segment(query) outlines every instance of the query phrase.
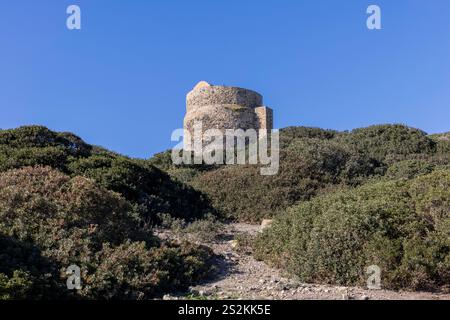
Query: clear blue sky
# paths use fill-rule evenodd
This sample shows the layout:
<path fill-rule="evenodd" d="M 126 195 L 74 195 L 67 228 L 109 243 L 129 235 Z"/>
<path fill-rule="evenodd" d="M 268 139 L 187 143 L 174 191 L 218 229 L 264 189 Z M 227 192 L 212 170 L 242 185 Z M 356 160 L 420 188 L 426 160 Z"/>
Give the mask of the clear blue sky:
<path fill-rule="evenodd" d="M 301 1 L 225 0 L 158 1 L 142 0 L 0 0 L 0 128 L 10 128 L 28 124 L 41 124 L 58 131 L 72 131 L 87 141 L 134 157 L 147 157 L 171 147 L 170 137 L 172 130 L 181 127 L 185 109 L 185 95 L 199 80 L 254 89 L 264 95 L 266 105 L 273 107 L 277 129 L 292 125 L 315 126 L 342 130 L 381 123 L 404 123 L 431 133 L 450 131 L 450 1 L 446 0 L 305 0 Z M 381 6 L 383 31 L 369 31 L 366 27 L 366 9 L 371 3 Z M 80 5 L 82 12 L 82 31 L 69 31 L 66 27 L 66 7 L 71 4 Z"/>

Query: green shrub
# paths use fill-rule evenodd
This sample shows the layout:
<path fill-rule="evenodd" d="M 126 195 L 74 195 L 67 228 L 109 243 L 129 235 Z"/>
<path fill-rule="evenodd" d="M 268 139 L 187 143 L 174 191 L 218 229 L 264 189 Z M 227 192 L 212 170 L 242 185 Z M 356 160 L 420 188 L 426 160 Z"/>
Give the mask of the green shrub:
<path fill-rule="evenodd" d="M 378 265 L 382 271 L 382 286 L 388 288 L 435 289 L 450 283 L 450 237 L 450 171 L 439 171 L 408 181 L 393 181 L 372 183 L 350 190 L 319 197 L 290 209 L 276 219 L 272 227 L 259 236 L 255 243 L 256 256 L 286 269 L 308 282 L 320 282 L 347 285 L 365 285 L 367 277 L 365 273 L 367 266 Z"/>
<path fill-rule="evenodd" d="M 258 166 L 225 166 L 220 169 L 195 176 L 191 183 L 196 188 L 208 195 L 214 206 L 220 210 L 225 216 L 242 221 L 257 222 L 264 218 L 272 216 L 292 205 L 300 201 L 308 200 L 312 197 L 336 185 L 357 185 L 372 175 L 380 174 L 384 172 L 382 164 L 361 154 L 355 153 L 333 141 L 314 139 L 295 140 L 286 148 L 280 151 L 280 168 L 278 174 L 271 176 L 261 176 Z"/>
<path fill-rule="evenodd" d="M 87 144 L 77 136 L 71 133 L 58 133 L 41 126 L 25 126 L 16 129 L 4 130 L 0 130 L 0 172 L 15 168 L 38 165 L 49 166 L 56 168 L 62 171 L 66 171 L 66 166 L 70 158 L 86 157 L 90 155 L 93 147 Z"/>
<path fill-rule="evenodd" d="M 30 166 L 49 166 L 72 176 L 82 176 L 93 179 L 99 184 L 108 189 L 119 193 L 130 201 L 145 223 L 159 223 L 155 217 L 159 213 L 168 213 L 177 218 L 192 220 L 202 217 L 207 213 L 216 213 L 204 195 L 176 179 L 172 179 L 169 175 L 152 165 L 149 161 L 130 159 L 100 147 L 88 145 L 73 133 L 58 133 L 41 126 L 27 126 L 9 130 L 0 130 L 0 172 Z"/>
<path fill-rule="evenodd" d="M 340 135 L 337 140 L 350 145 L 355 149 L 366 154 L 366 155 L 379 161 L 383 161 L 388 155 L 402 155 L 428 153 L 432 153 L 436 151 L 436 143 L 423 131 L 402 125 L 376 125 L 365 128 L 356 129 L 347 134 Z"/>
<path fill-rule="evenodd" d="M 27 297 L 28 289 L 32 284 L 27 274 L 16 269 L 11 277 L 9 277 L 4 274 L 0 273 L 0 300 L 13 300 L 24 299 Z"/>
<path fill-rule="evenodd" d="M 98 183 L 107 189 L 112 190 L 121 194 L 135 205 L 140 213 L 147 223 L 158 223 L 157 213 L 168 213 L 175 218 L 181 218 L 187 220 L 191 220 L 202 217 L 206 214 L 214 212 L 207 199 L 199 192 L 190 187 L 172 179 L 168 175 L 162 171 L 142 160 L 135 160 L 118 156 L 113 157 L 107 156 L 96 155 L 88 158 L 83 158 L 69 164 L 69 171 L 74 175 L 80 175 L 93 179 Z"/>
<path fill-rule="evenodd" d="M 0 233 L 0 300 L 21 299 L 31 298 L 34 299 L 49 299 L 66 296 L 69 292 L 63 287 L 63 283 L 58 281 L 58 267 L 56 263 L 42 256 L 41 251 L 35 246 L 30 243 L 23 242 Z"/>
<path fill-rule="evenodd" d="M 111 299 L 128 299 L 139 300 L 157 296 L 161 296 L 165 293 L 186 289 L 188 285 L 198 282 L 208 276 L 211 270 L 209 262 L 213 254 L 208 248 L 195 246 L 185 242 L 178 246 L 173 245 L 149 248 L 142 242 L 132 242 L 128 241 L 114 248 L 106 244 L 96 256 L 96 269 L 91 273 L 86 275 L 85 287 L 82 291 L 82 295 L 92 298 Z"/>
<path fill-rule="evenodd" d="M 92 147 L 84 142 L 83 140 L 74 134 L 65 132 L 59 133 L 54 132 L 42 126 L 25 126 L 16 129 L 4 130 L 0 130 L 0 146 L 5 146 L 16 149 L 27 148 L 61 147 L 66 149 L 68 153 L 74 156 L 86 156 L 90 155 Z"/>
<path fill-rule="evenodd" d="M 65 165 L 70 154 L 63 148 L 56 146 L 40 147 L 42 148 L 31 147 L 16 149 L 4 147 L 0 146 L 1 153 L 0 158 L 0 172 L 6 171 L 10 169 L 36 165 L 49 166 L 62 170 L 66 170 Z"/>
<path fill-rule="evenodd" d="M 446 154 L 448 157 L 450 154 L 450 140 L 442 140 L 444 141 L 439 141 L 437 145 L 437 152 L 442 154 Z"/>
<path fill-rule="evenodd" d="M 126 299 L 149 298 L 169 290 L 184 288 L 205 275 L 212 255 L 211 251 L 186 245 L 178 246 L 161 245 L 159 241 L 153 237 L 151 231 L 129 203 L 118 193 L 111 192 L 89 179 L 77 176 L 72 178 L 48 167 L 26 167 L 5 172 L 0 175 L 0 235 L 5 239 L 0 242 L 0 255 L 2 259 L 0 289 L 5 298 L 39 298 L 31 294 L 37 291 L 43 297 L 52 297 L 65 298 L 70 295 L 64 287 L 66 278 L 65 269 L 72 264 L 78 265 L 81 269 L 84 288 L 74 297 L 85 298 L 115 298 Z"/>
<path fill-rule="evenodd" d="M 177 179 L 191 185 L 208 196 L 212 203 L 225 217 L 242 221 L 256 222 L 266 217 L 270 217 L 301 201 L 308 200 L 317 195 L 335 190 L 357 186 L 378 177 L 385 175 L 387 168 L 390 167 L 389 177 L 394 178 L 432 172 L 431 168 L 447 165 L 444 156 L 438 159 L 436 142 L 422 131 L 401 125 L 380 125 L 354 130 L 349 133 L 315 128 L 293 127 L 282 129 L 280 135 L 280 170 L 276 176 L 260 176 L 259 166 L 227 166 L 207 167 L 203 165 L 179 166 L 172 166 L 169 152 L 156 155 L 150 162 L 165 170 Z M 398 161 L 417 160 L 416 165 L 421 167 L 407 169 L 408 163 L 395 165 Z"/>
<path fill-rule="evenodd" d="M 173 164 L 171 156 L 171 150 L 166 150 L 168 151 L 161 152 L 156 154 L 148 160 L 148 163 L 163 170 L 167 170 L 172 168 Z"/>
<path fill-rule="evenodd" d="M 431 173 L 435 169 L 435 165 L 429 161 L 423 160 L 406 160 L 397 162 L 388 168 L 386 175 L 387 177 L 397 179 L 411 179 L 417 177 L 417 176 Z"/>
<path fill-rule="evenodd" d="M 197 241 L 207 242 L 211 242 L 216 241 L 223 229 L 223 224 L 218 221 L 214 216 L 210 215 L 203 219 L 197 220 L 190 223 L 186 225 L 182 232 L 188 236 L 188 240 L 191 239 Z"/>
<path fill-rule="evenodd" d="M 284 149 L 284 148 L 288 147 L 291 143 L 299 140 L 308 139 L 312 139 L 329 140 L 335 138 L 339 133 L 333 130 L 326 130 L 318 128 L 303 127 L 297 126 L 299 127 L 290 127 L 284 128 L 280 130 L 280 148 Z"/>

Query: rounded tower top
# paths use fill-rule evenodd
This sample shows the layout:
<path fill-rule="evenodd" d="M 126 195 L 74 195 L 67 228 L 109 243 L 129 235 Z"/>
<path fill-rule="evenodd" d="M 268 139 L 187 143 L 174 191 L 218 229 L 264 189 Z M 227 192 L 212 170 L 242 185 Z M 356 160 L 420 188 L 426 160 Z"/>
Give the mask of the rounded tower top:
<path fill-rule="evenodd" d="M 193 89 L 193 90 L 197 90 L 203 88 L 212 86 L 208 83 L 209 82 L 204 81 L 200 81 Z"/>
<path fill-rule="evenodd" d="M 248 89 L 237 87 L 221 86 L 211 85 L 204 81 L 200 81 L 194 88 L 194 89 L 187 94 L 187 111 L 195 110 L 204 106 L 218 105 L 236 105 L 248 108 L 255 108 L 263 105 L 263 97 L 258 93 Z"/>

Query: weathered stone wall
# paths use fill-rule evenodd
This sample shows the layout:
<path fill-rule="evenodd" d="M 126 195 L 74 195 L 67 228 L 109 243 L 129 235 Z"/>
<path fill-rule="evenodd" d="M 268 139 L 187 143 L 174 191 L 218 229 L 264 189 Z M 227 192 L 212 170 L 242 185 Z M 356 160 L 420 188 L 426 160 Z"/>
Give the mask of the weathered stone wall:
<path fill-rule="evenodd" d="M 204 87 L 197 88 L 188 93 L 187 98 L 187 112 L 194 111 L 201 108 L 202 106 L 219 105 L 230 105 L 234 104 L 249 108 L 255 108 L 261 106 L 263 100 L 261 95 L 253 91 L 241 88 L 234 87 L 214 86 L 202 86 Z"/>
<path fill-rule="evenodd" d="M 254 109 L 256 116 L 258 124 L 258 128 L 261 129 L 265 129 L 269 130 L 273 129 L 273 110 L 270 108 L 263 106 L 262 107 L 258 107 Z"/>
<path fill-rule="evenodd" d="M 202 132 L 211 129 L 217 129 L 224 133 L 226 129 L 241 129 L 245 130 L 250 129 L 272 129 L 273 125 L 273 115 L 271 109 L 263 106 L 263 99 L 261 95 L 251 90 L 236 87 L 212 86 L 202 80 L 193 90 L 187 94 L 186 103 L 186 107 L 187 111 L 184 120 L 184 129 L 190 132 L 192 140 L 194 137 L 194 124 L 197 121 L 202 123 Z M 186 135 L 184 143 L 186 149 L 191 149 L 191 147 Z"/>

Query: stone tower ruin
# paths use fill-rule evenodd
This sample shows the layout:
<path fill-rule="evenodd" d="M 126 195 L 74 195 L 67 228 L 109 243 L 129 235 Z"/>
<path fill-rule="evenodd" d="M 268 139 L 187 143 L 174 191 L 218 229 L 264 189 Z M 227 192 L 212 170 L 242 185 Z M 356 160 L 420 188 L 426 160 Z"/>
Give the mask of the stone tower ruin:
<path fill-rule="evenodd" d="M 250 129 L 265 129 L 269 130 L 273 129 L 273 110 L 263 105 L 263 97 L 256 92 L 243 88 L 211 85 L 204 81 L 200 81 L 187 95 L 186 102 L 187 111 L 184 120 L 184 129 L 188 131 L 193 138 L 194 134 L 194 122 L 202 122 L 202 131 L 210 129 L 218 129 L 224 133 L 226 129 L 241 129 L 245 130 Z M 190 150 L 192 145 L 185 135 L 184 146 L 184 150 Z"/>

